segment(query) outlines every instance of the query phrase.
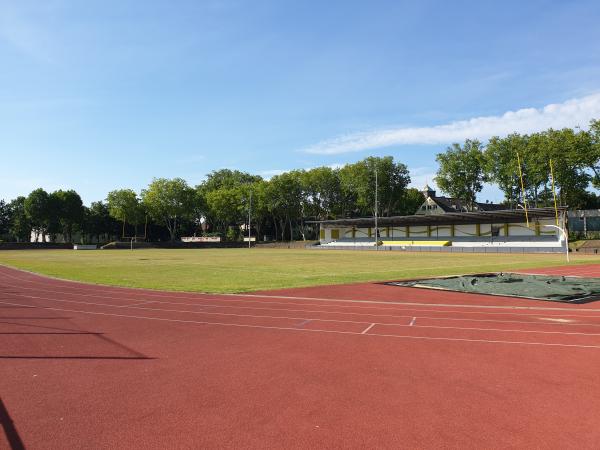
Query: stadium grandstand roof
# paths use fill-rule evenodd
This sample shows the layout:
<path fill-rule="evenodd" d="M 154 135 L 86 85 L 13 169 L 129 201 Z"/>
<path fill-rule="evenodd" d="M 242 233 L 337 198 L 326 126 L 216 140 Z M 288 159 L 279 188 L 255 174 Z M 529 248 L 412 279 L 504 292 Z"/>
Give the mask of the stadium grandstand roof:
<path fill-rule="evenodd" d="M 484 223 L 488 224 L 501 223 L 524 223 L 526 219 L 525 209 L 505 209 L 501 210 L 468 212 L 451 212 L 443 214 L 429 215 L 417 215 L 382 217 L 378 217 L 378 227 L 395 226 L 450 225 Z M 374 227 L 374 217 L 368 218 L 338 219 L 333 220 L 311 221 L 311 223 L 318 223 L 324 225 L 347 227 Z M 541 219 L 555 218 L 555 209 L 552 207 L 544 208 L 531 208 L 527 210 L 529 221 L 533 221 Z M 564 213 L 568 207 L 558 207 L 559 213 Z"/>

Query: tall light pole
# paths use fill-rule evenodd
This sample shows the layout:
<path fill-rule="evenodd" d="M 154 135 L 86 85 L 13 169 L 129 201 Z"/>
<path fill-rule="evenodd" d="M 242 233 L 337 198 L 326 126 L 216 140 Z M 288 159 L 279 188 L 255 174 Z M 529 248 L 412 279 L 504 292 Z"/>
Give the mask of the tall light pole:
<path fill-rule="evenodd" d="M 374 217 L 375 223 L 375 238 L 376 250 L 378 250 L 378 196 L 378 173 L 376 167 L 375 169 L 375 213 Z"/>
<path fill-rule="evenodd" d="M 250 191 L 249 199 L 248 216 L 248 247 L 250 250 L 251 246 L 251 217 L 252 197 L 252 191 Z"/>

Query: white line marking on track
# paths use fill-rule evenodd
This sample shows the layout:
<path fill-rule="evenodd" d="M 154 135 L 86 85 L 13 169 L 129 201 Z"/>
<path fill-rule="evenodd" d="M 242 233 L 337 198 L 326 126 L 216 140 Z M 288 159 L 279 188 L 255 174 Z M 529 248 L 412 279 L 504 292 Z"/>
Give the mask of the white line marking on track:
<path fill-rule="evenodd" d="M 141 305 L 152 303 L 157 303 L 154 301 L 141 301 L 143 302 L 138 302 L 130 304 L 122 305 L 115 305 L 115 307 L 123 308 L 134 307 Z"/>
<path fill-rule="evenodd" d="M 190 296 L 195 296 L 199 297 L 206 296 L 220 296 L 246 298 L 303 300 L 325 302 L 340 302 L 366 304 L 417 306 L 464 308 L 526 310 L 559 311 L 570 311 L 565 307 L 514 306 L 506 305 L 478 305 L 435 303 L 405 302 L 396 302 L 372 300 L 363 300 L 323 298 L 315 297 L 292 296 L 261 294 L 245 294 L 229 293 L 213 294 L 189 292 Z M 44 278 L 60 282 L 70 283 L 93 287 L 99 289 L 103 288 L 108 291 L 131 290 L 137 292 L 142 292 L 149 296 L 155 297 L 184 298 L 188 299 L 193 297 L 178 296 L 176 291 L 173 291 L 173 295 L 166 291 L 153 291 L 142 288 L 136 288 L 117 286 L 111 286 L 67 280 L 51 277 L 24 271 L 25 272 L 40 278 Z M 4 273 L 0 273 L 1 276 L 7 276 L 14 279 L 25 282 L 43 284 L 39 281 L 27 280 Z M 578 311 L 600 312 L 600 309 L 582 308 Z"/>
<path fill-rule="evenodd" d="M 554 318 L 542 317 L 538 319 L 552 322 L 563 323 L 568 323 L 573 322 L 573 320 L 561 318 Z"/>
<path fill-rule="evenodd" d="M 357 332 L 300 328 L 292 327 L 261 326 L 257 325 L 239 324 L 173 319 L 129 315 L 121 314 L 97 312 L 60 308 L 33 306 L 0 301 L 1 304 L 51 310 L 56 311 L 115 317 L 168 322 L 232 327 L 262 329 L 275 330 L 296 331 L 333 334 L 391 338 L 436 341 L 462 342 L 485 343 L 517 345 L 525 345 L 574 348 L 587 348 L 600 349 L 600 346 L 590 345 L 531 342 L 492 340 L 438 337 L 400 335 L 392 335 L 372 333 L 366 334 Z"/>
<path fill-rule="evenodd" d="M 404 315 L 382 314 L 320 310 L 311 310 L 287 308 L 278 308 L 256 307 L 236 305 L 208 305 L 204 303 L 193 303 L 153 300 L 146 303 L 151 303 L 175 305 L 183 305 L 200 307 L 221 308 L 233 308 L 263 310 L 320 313 L 324 313 L 346 315 L 379 317 L 395 317 L 399 318 L 410 317 Z M 409 311 L 417 311 L 438 314 L 442 313 L 459 315 L 464 314 L 503 315 L 514 315 L 519 317 L 526 316 L 540 316 L 536 313 L 530 314 L 526 313 L 508 312 L 466 311 L 436 310 L 430 309 L 408 308 L 393 308 L 367 307 L 351 305 L 318 305 L 329 308 L 354 308 L 372 310 Z M 131 299 L 121 296 L 113 296 L 89 294 L 80 294 L 67 292 L 44 290 L 33 288 L 22 287 L 17 285 L 8 285 L 17 288 L 32 290 L 35 292 L 59 294 L 75 296 L 121 300 L 125 301 Z M 487 321 L 501 323 L 537 323 L 537 321 L 505 321 L 486 319 L 477 319 L 442 317 L 429 317 L 421 316 L 424 318 L 438 320 Z M 314 303 L 263 302 L 259 301 L 249 301 L 250 303 L 267 304 L 265 305 L 278 304 L 284 305 L 293 304 L 301 306 L 315 306 Z M 599 316 L 592 316 L 581 314 L 575 315 L 557 314 L 557 317 L 573 317 L 596 318 Z M 244 302 L 244 300 L 200 299 L 199 300 L 212 301 Z M 583 323 L 574 325 L 584 325 L 597 326 L 596 324 Z M 121 307 L 128 307 L 133 304 L 126 304 Z M 11 294 L 14 295 L 25 296 L 25 294 Z M 52 299 L 45 297 L 38 297 L 41 298 Z M 143 304 L 147 302 L 141 302 L 138 304 Z M 563 322 L 570 322 L 567 319 Z M 562 321 L 556 320 L 557 323 Z M 586 310 L 579 310 L 582 312 Z"/>
<path fill-rule="evenodd" d="M 130 308 L 147 311 L 158 312 L 181 313 L 228 316 L 258 319 L 276 319 L 314 321 L 318 322 L 341 323 L 360 324 L 369 323 L 369 321 L 356 321 L 333 319 L 325 319 L 287 316 L 256 315 L 246 314 L 223 313 L 204 311 L 197 311 L 159 308 L 150 308 L 133 305 L 117 305 L 69 300 L 63 300 L 44 297 L 21 294 L 11 294 L 14 296 L 64 303 L 71 303 L 112 308 Z M 589 336 L 600 336 L 600 334 L 594 333 L 569 332 L 555 331 L 527 330 L 505 329 L 470 327 L 457 327 L 428 325 L 416 325 L 415 328 L 423 328 L 457 330 L 487 331 L 500 332 L 516 332 L 527 333 L 550 334 L 578 335 Z M 480 320 L 480 322 L 509 323 L 519 323 L 535 325 L 586 325 L 595 326 L 592 324 L 574 324 L 552 323 L 550 324 L 537 322 L 501 321 Z M 402 327 L 413 326 L 416 321 L 417 317 L 413 317 L 413 321 L 408 325 L 400 323 L 380 322 L 373 323 L 380 325 Z M 407 318 L 412 316 L 393 316 L 391 317 Z M 464 319 L 467 321 L 478 321 L 475 319 Z M 444 320 L 445 318 L 434 318 L 437 320 Z M 461 319 L 456 319 L 446 318 L 449 320 L 463 320 Z"/>
<path fill-rule="evenodd" d="M 377 324 L 375 323 L 371 323 L 368 327 L 361 332 L 361 334 L 365 334 L 372 328 Z"/>

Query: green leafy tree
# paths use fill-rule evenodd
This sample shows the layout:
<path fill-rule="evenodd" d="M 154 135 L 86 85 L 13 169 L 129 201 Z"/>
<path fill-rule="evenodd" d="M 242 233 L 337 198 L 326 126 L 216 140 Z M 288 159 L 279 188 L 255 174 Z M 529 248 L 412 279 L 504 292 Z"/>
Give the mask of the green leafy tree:
<path fill-rule="evenodd" d="M 247 205 L 249 194 L 248 187 L 263 181 L 261 177 L 235 170 L 224 169 L 210 173 L 204 182 L 196 187 L 196 196 L 199 207 L 203 210 L 202 215 L 206 222 L 205 226 L 212 230 L 216 229 L 225 236 L 230 226 L 235 228 L 234 236 L 237 236 L 241 224 L 245 223 L 245 214 L 247 214 Z"/>
<path fill-rule="evenodd" d="M 413 188 L 407 188 L 403 194 L 400 201 L 400 205 L 397 211 L 396 211 L 398 215 L 412 215 L 416 213 L 419 208 L 423 203 L 424 199 L 423 195 L 419 189 Z"/>
<path fill-rule="evenodd" d="M 107 203 L 110 216 L 122 223 L 122 235 L 125 236 L 125 227 L 126 223 L 134 224 L 135 230 L 135 234 L 137 237 L 137 226 L 145 220 L 145 211 L 136 193 L 130 189 L 122 189 L 109 192 L 107 196 Z"/>
<path fill-rule="evenodd" d="M 148 212 L 153 219 L 163 224 L 168 229 L 171 241 L 174 241 L 177 235 L 178 227 L 181 221 L 192 217 L 195 197 L 195 193 L 193 189 L 189 187 L 185 180 L 178 178 L 171 179 L 157 178 L 151 182 L 147 189 L 142 191 L 142 200 L 145 207 Z"/>
<path fill-rule="evenodd" d="M 252 195 L 251 220 L 251 225 L 256 231 L 257 240 L 259 240 L 262 235 L 261 233 L 267 225 L 269 221 L 268 182 L 262 179 L 247 186 L 246 196 Z"/>
<path fill-rule="evenodd" d="M 52 208 L 50 196 L 44 189 L 38 188 L 29 194 L 24 203 L 24 210 L 28 220 L 32 227 L 35 239 L 37 241 L 40 235 L 44 238 L 48 231 L 48 229 L 52 215 Z"/>
<path fill-rule="evenodd" d="M 324 220 L 332 217 L 341 211 L 342 195 L 339 171 L 328 167 L 318 167 L 301 173 L 301 181 L 304 194 L 306 206 L 305 211 L 306 215 L 320 220 Z"/>
<path fill-rule="evenodd" d="M 439 164 L 439 168 L 435 180 L 438 187 L 443 191 L 454 197 L 465 201 L 471 211 L 475 203 L 477 194 L 482 190 L 484 181 L 486 180 L 484 169 L 484 158 L 480 141 L 467 139 L 462 147 L 457 142 L 447 148 L 446 152 L 438 154 L 436 158 Z"/>
<path fill-rule="evenodd" d="M 285 231 L 289 225 L 289 230 L 288 234 L 289 240 L 293 240 L 293 221 L 301 217 L 302 207 L 302 194 L 301 173 L 298 171 L 293 171 L 274 176 L 269 182 L 267 193 L 269 211 L 273 218 L 273 223 L 275 230 L 276 238 L 279 230 L 282 240 L 285 240 Z"/>
<path fill-rule="evenodd" d="M 80 228 L 84 218 L 84 209 L 82 200 L 78 193 L 73 190 L 59 190 L 52 193 L 51 196 L 55 203 L 55 210 L 56 214 L 55 218 L 60 226 L 65 242 L 72 242 L 73 232 L 75 228 Z"/>
<path fill-rule="evenodd" d="M 378 215 L 389 216 L 394 214 L 400 207 L 402 197 L 407 186 L 410 182 L 410 177 L 406 165 L 394 162 L 393 157 L 369 157 L 356 163 L 347 165 L 341 168 L 339 173 L 343 197 L 348 205 L 354 204 L 355 213 L 363 216 L 375 214 L 375 173 L 377 170 Z"/>
<path fill-rule="evenodd" d="M 211 213 L 212 218 L 217 227 L 224 235 L 228 236 L 227 233 L 230 227 L 239 229 L 239 225 L 244 222 L 244 213 L 245 193 L 241 186 L 225 187 L 210 191 L 206 195 L 206 201 L 208 209 Z M 234 232 L 233 237 L 238 235 Z M 230 232 L 229 236 L 233 235 Z"/>
<path fill-rule="evenodd" d="M 588 150 L 587 154 L 581 156 L 586 167 L 592 171 L 593 175 L 592 181 L 595 188 L 600 190 L 600 120 L 597 119 L 590 122 L 589 130 L 586 135 Z"/>
<path fill-rule="evenodd" d="M 110 215 L 108 205 L 100 201 L 90 203 L 90 207 L 85 210 L 85 232 L 87 235 L 95 237 L 96 242 L 100 242 L 105 239 L 107 240 L 111 237 L 118 234 L 119 230 L 119 223 Z"/>
<path fill-rule="evenodd" d="M 0 240 L 3 236 L 6 237 L 9 233 L 10 229 L 10 225 L 12 213 L 9 203 L 8 205 L 4 200 L 0 199 Z"/>
<path fill-rule="evenodd" d="M 524 156 L 527 146 L 527 137 L 514 133 L 502 138 L 496 136 L 491 138 L 486 147 L 484 154 L 484 167 L 489 181 L 496 183 L 505 196 L 505 200 L 512 208 L 519 202 L 520 192 L 517 158 L 517 153 Z"/>
<path fill-rule="evenodd" d="M 9 232 L 12 238 L 18 242 L 28 242 L 31 238 L 32 226 L 25 210 L 26 197 L 20 196 L 9 203 L 10 215 L 10 223 Z"/>
<path fill-rule="evenodd" d="M 545 139 L 546 165 L 551 158 L 553 162 L 555 179 L 557 186 L 560 204 L 574 207 L 582 203 L 584 195 L 591 181 L 591 177 L 585 170 L 585 165 L 582 156 L 590 151 L 585 133 L 577 132 L 572 129 L 564 128 L 566 129 L 556 130 L 550 129 L 544 133 Z"/>
<path fill-rule="evenodd" d="M 236 170 L 222 169 L 221 170 L 215 171 L 208 175 L 206 180 L 202 183 L 202 187 L 205 192 L 209 192 L 223 188 L 233 188 L 241 185 L 253 183 L 262 179 L 260 176 L 252 175 L 248 173 Z"/>

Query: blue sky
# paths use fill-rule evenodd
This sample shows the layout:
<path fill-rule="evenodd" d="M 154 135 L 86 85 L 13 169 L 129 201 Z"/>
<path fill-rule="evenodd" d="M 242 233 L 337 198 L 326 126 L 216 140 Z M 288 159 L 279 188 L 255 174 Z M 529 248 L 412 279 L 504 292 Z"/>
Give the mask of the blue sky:
<path fill-rule="evenodd" d="M 527 132 L 554 126 L 586 126 L 590 118 L 600 116 L 600 1 L 586 1 L 357 2 L 218 1 L 0 1 L 0 159 L 3 168 L 0 180 L 0 198 L 9 199 L 37 188 L 75 188 L 87 203 L 104 198 L 110 189 L 128 187 L 139 191 L 155 177 L 181 177 L 196 185 L 212 170 L 226 167 L 268 176 L 285 170 L 353 162 L 370 155 L 392 155 L 409 166 L 416 186 L 432 179 L 436 170 L 435 155 L 453 141 L 517 131 Z M 485 190 L 482 198 L 501 199 L 494 188 Z"/>

